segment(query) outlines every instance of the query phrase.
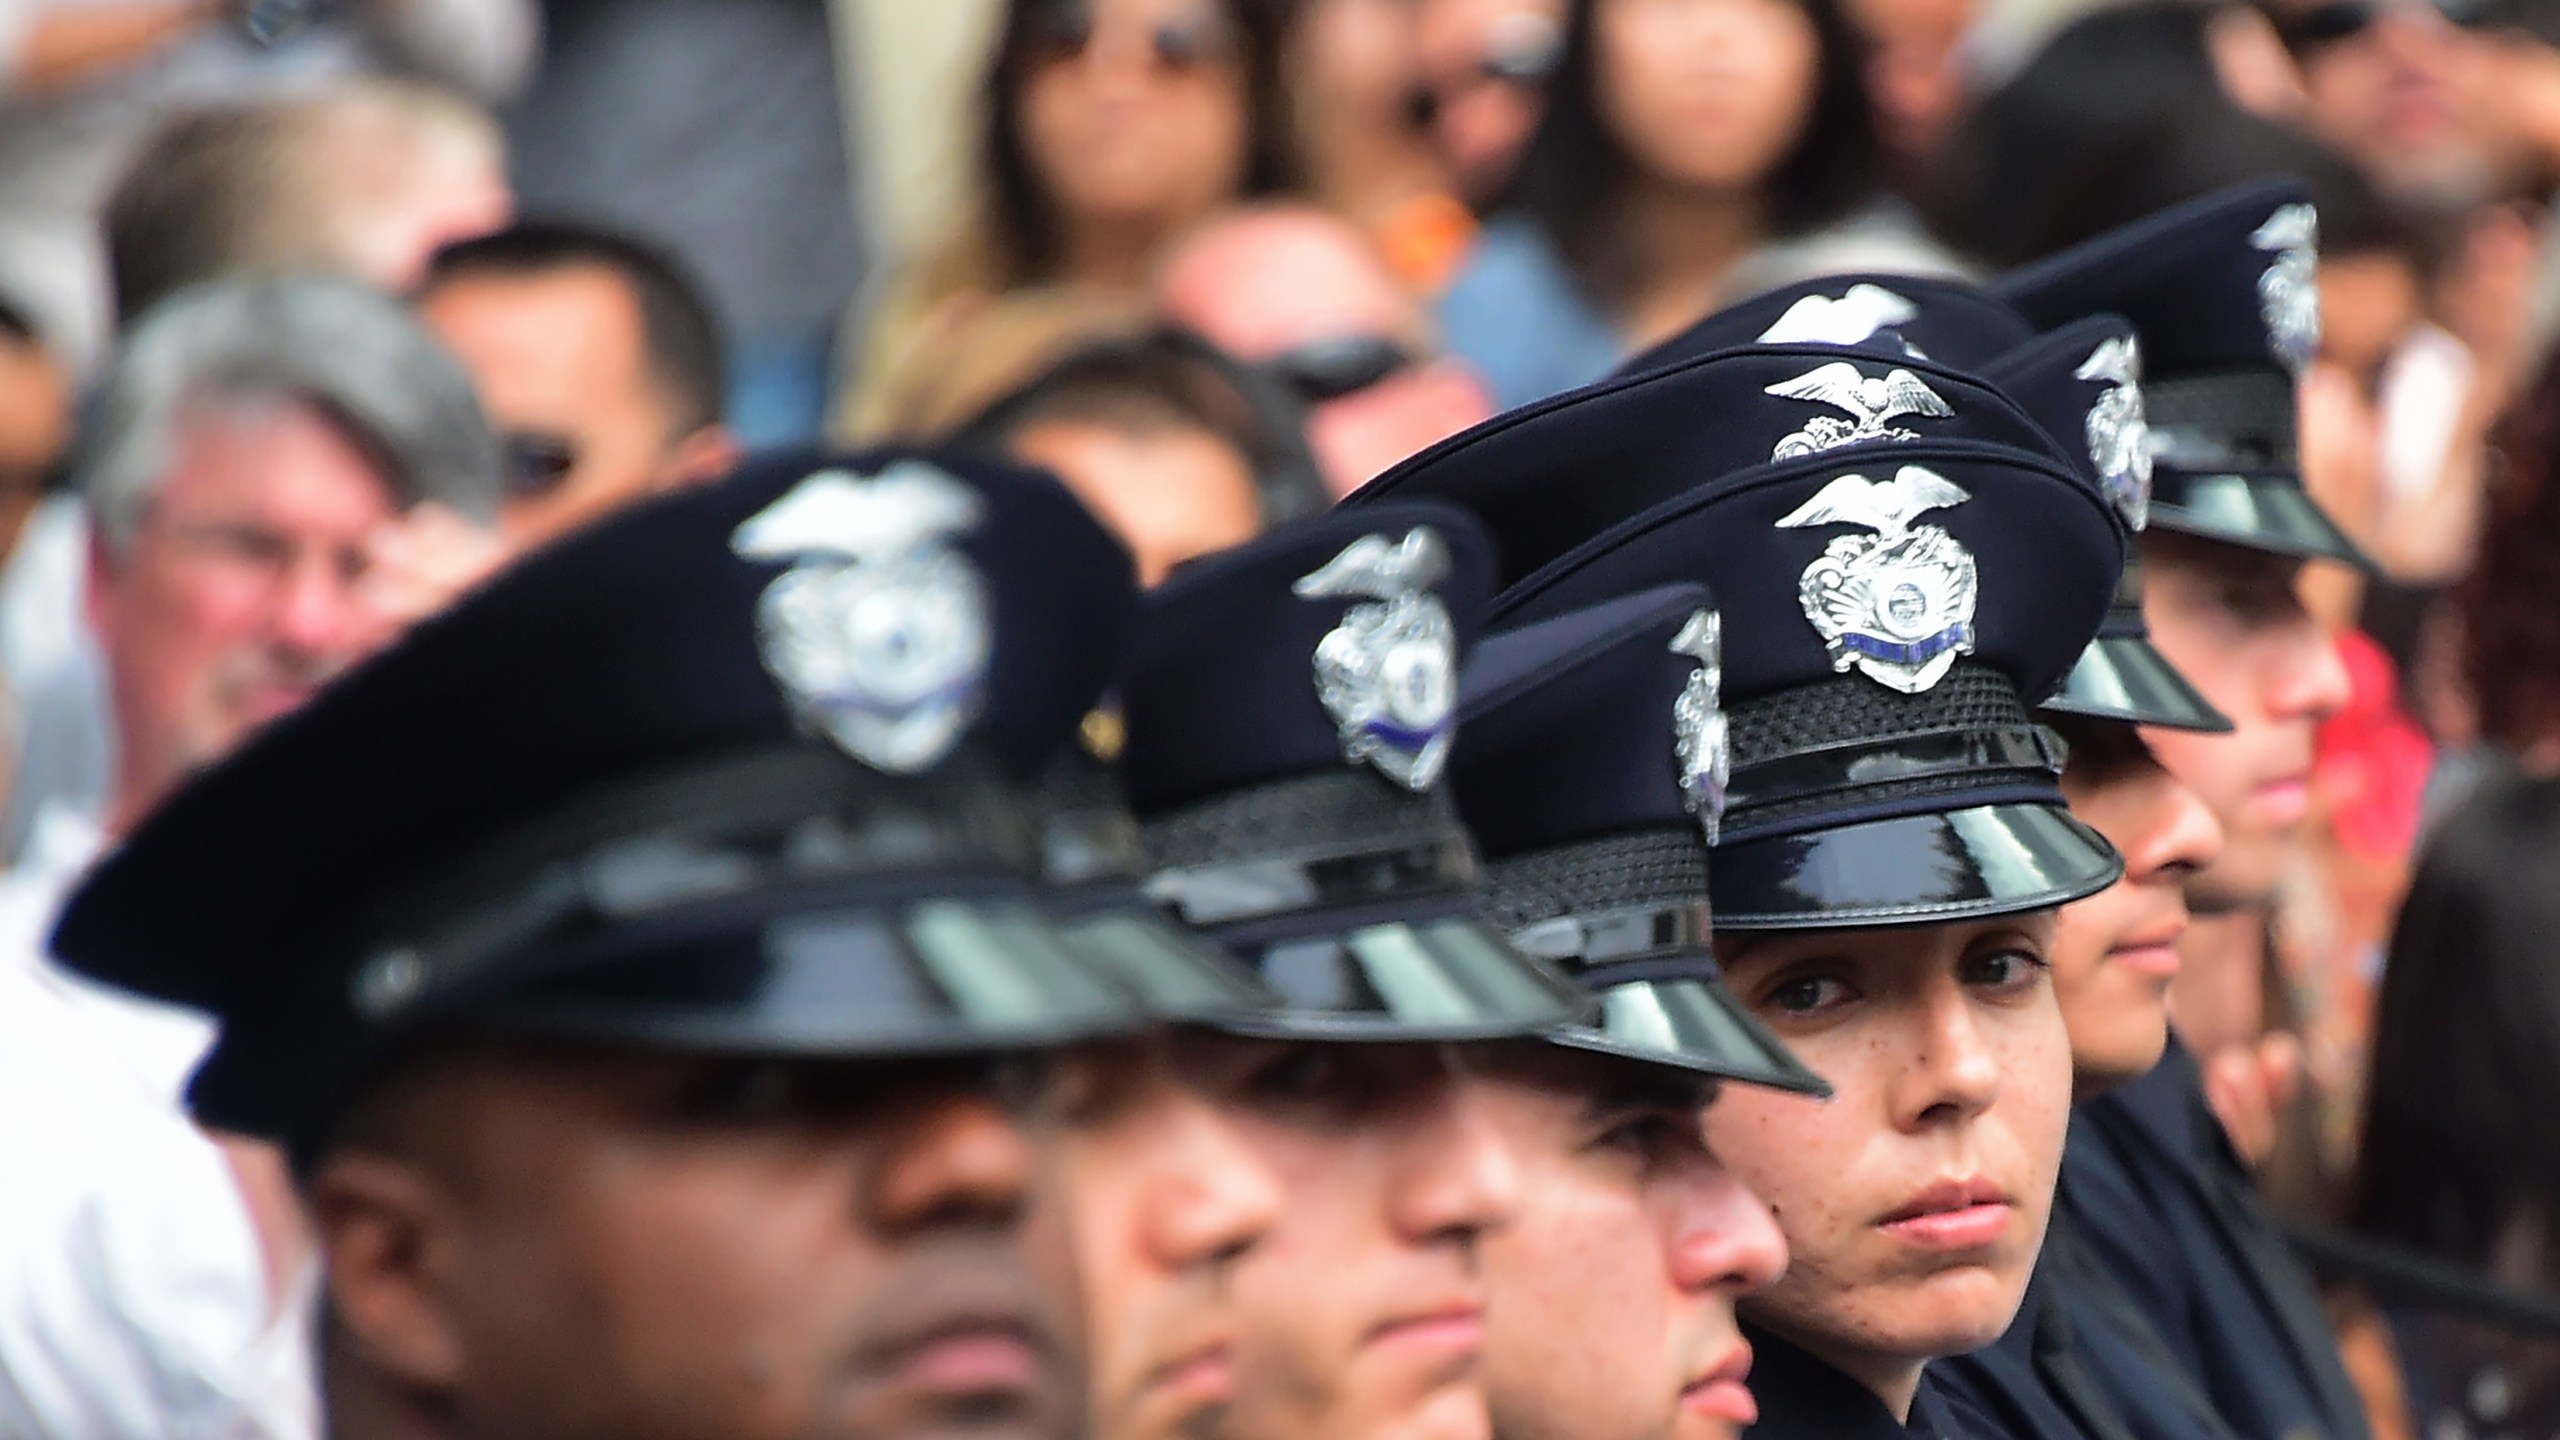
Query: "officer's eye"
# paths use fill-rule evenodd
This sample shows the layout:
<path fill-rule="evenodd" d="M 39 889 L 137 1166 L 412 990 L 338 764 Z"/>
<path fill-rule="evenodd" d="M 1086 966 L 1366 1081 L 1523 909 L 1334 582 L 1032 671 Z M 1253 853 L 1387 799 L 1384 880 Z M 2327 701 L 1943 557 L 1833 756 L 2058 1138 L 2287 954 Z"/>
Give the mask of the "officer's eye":
<path fill-rule="evenodd" d="M 775 1060 L 743 1058 L 706 1063 L 689 1079 L 677 1097 L 676 1110 L 686 1120 L 708 1124 L 772 1123 L 801 1117 L 812 1101 L 801 1065 Z"/>
<path fill-rule="evenodd" d="M 1819 975 L 1800 975 L 1782 979 L 1771 985 L 1765 993 L 1764 1004 L 1785 1016 L 1800 1017 L 1815 1015 L 1839 1005 L 1851 997 L 1852 992 L 1844 982 L 1834 977 Z"/>
<path fill-rule="evenodd" d="M 1703 1146 L 1698 1116 L 1694 1109 L 1661 1109 L 1623 1112 L 1611 1118 L 1595 1143 L 1600 1147 L 1623 1152 L 1649 1167 L 1666 1163 L 1685 1151 L 1695 1151 Z"/>
<path fill-rule="evenodd" d="M 1257 1099 L 1286 1104 L 1308 1104 L 1334 1097 L 1343 1087 L 1348 1075 L 1336 1048 L 1311 1044 L 1299 1044 L 1290 1046 L 1251 1073 L 1247 1081 L 1247 1092 Z"/>
<path fill-rule="evenodd" d="M 1966 985 L 2004 992 L 2022 992 L 2032 989 L 2043 980 L 2049 964 L 2040 956 L 2020 947 L 2005 947 L 1969 956 L 1961 963 L 1960 976 Z"/>

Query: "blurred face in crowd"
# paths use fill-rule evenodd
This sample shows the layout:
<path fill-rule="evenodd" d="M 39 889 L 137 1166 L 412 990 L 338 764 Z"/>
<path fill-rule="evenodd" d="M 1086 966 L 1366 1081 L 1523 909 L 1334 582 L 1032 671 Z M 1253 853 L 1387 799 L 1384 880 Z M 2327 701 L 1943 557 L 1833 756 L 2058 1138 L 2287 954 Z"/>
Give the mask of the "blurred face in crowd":
<path fill-rule="evenodd" d="M 1520 1184 L 1510 1152 L 1445 1046 L 1224 1042 L 1201 1062 L 1208 1088 L 1280 1181 L 1284 1207 L 1272 1234 L 1241 1263 L 1236 1294 L 1245 1321 L 1237 1353 L 1238 1390 L 1225 1433 L 1237 1440 L 1483 1440 L 1488 1424 L 1479 1375 L 1486 1297 L 1479 1256 L 1480 1240 L 1510 1218 Z"/>
<path fill-rule="evenodd" d="M 1342 496 L 1406 457 L 1491 415 L 1493 406 L 1482 385 L 1462 363 L 1434 353 L 1424 315 L 1364 236 L 1348 223 L 1311 207 L 1259 211 L 1210 224 L 1176 246 L 1159 273 L 1155 292 L 1165 317 L 1200 334 L 1230 354 L 1266 368 L 1307 403 L 1307 435 L 1332 493 Z"/>
<path fill-rule="evenodd" d="M 172 430 L 160 483 L 129 540 L 96 540 L 88 588 L 89 611 L 106 656 L 119 732 L 118 824 L 128 823 L 175 781 L 232 749 L 253 728 L 305 702 L 322 683 L 390 638 L 393 622 L 361 594 L 378 533 L 398 516 L 392 483 L 366 448 L 309 405 L 281 400 L 221 411 L 201 407 L 181 414 Z"/>
<path fill-rule="evenodd" d="M 63 367 L 42 344 L 0 331 L 0 557 L 10 552 L 27 517 L 40 497 L 42 483 L 61 455 L 69 439 L 71 408 L 68 380 Z"/>
<path fill-rule="evenodd" d="M 1957 59 L 1958 49 L 1976 14 L 1977 0 L 1853 0 L 1849 8 L 1854 22 L 1873 48 L 1866 72 L 1882 132 L 1893 149 L 1908 161 L 1923 161 L 1933 154 L 1965 100 L 1965 78 Z"/>
<path fill-rule="evenodd" d="M 1714 1080 L 1688 1072 L 1532 1042 L 1472 1052 L 1477 1093 L 1520 1162 L 1520 1196 L 1513 1222 L 1485 1241 L 1483 1263 L 1489 1292 L 1483 1378 L 1495 1434 L 1503 1440 L 1727 1440 L 1757 1416 L 1746 1382 L 1751 1352 L 1734 1322 L 1734 1299 L 1771 1283 L 1786 1265 L 1785 1245 L 1767 1211 L 1706 1146 L 1698 1117 L 1716 1095 Z"/>
<path fill-rule="evenodd" d="M 1071 260 L 1080 234 L 1122 239 L 1133 229 L 1159 235 L 1231 198 L 1243 180 L 1248 140 L 1246 80 L 1238 30 L 1219 0 L 1055 0 L 1020 69 L 1022 145 L 1036 183 L 1051 197 L 1064 221 Z"/>
<path fill-rule="evenodd" d="M 632 1440 L 1043 1440 L 1072 1433 L 1083 1400 L 1064 1238 L 1025 1223 L 1035 1160 L 1029 1136 L 997 1102 L 984 1066 L 677 1056 L 550 1045 L 462 1050 L 421 1060 L 352 1122 L 309 1184 L 343 1350 L 370 1378 L 473 1436 Z"/>
<path fill-rule="evenodd" d="M 2146 613 L 2156 646 L 2236 728 L 2227 735 L 2145 729 L 2141 736 L 2166 769 L 2211 807 L 2226 842 L 2218 859 L 2189 879 L 2189 904 L 2204 914 L 2261 906 L 2269 901 L 2307 814 L 2315 730 L 2348 699 L 2348 679 L 2333 640 L 2297 595 L 2300 560 L 2153 529 L 2144 535 Z"/>
<path fill-rule="evenodd" d="M 2381 189 L 2407 201 L 2468 203 L 2478 200 L 2489 181 L 2494 82 L 2486 70 L 2490 43 L 2449 17 L 2468 20 L 2486 7 L 2473 0 L 2292 0 L 2277 7 L 2278 27 L 2291 37 L 2308 105 L 2306 120 L 2316 134 L 2348 155 Z"/>
<path fill-rule="evenodd" d="M 1473 204 L 1486 204 L 1498 194 L 1540 119 L 1543 82 L 1560 47 L 1562 0 L 1420 0 L 1415 35 L 1418 104 L 1428 138 L 1461 197 Z"/>
<path fill-rule="evenodd" d="M 1072 1235 L 1089 1346 L 1091 1434 L 1101 1440 L 1188 1440 L 1216 1429 L 1234 1398 L 1241 1318 L 1233 1291 L 1234 1270 L 1278 1220 L 1282 1197 L 1278 1179 L 1203 1092 L 1191 1071 L 1223 1042 L 1206 1035 L 1192 1037 L 1180 1051 L 1165 1037 L 1093 1047 L 1061 1061 L 1043 1134 Z"/>
<path fill-rule="evenodd" d="M 2190 877 L 2213 863 L 2221 848 L 2220 829 L 2204 802 L 2163 767 L 2133 726 L 2118 722 L 2047 714 L 2071 746 L 2061 786 L 2075 816 L 2105 836 L 2125 858 L 2125 877 L 2106 890 L 2060 910 L 2050 957 L 2054 989 L 2069 1036 L 2078 1098 L 2086 1098 L 2145 1074 L 2158 1062 L 2167 1041 L 2169 988 L 2179 969 L 2178 941 L 2189 924 L 2184 887 Z"/>
<path fill-rule="evenodd" d="M 517 547 L 539 543 L 649 494 L 716 473 L 732 458 L 732 448 L 718 424 L 691 425 L 650 365 L 639 299 L 625 280 L 602 265 L 579 265 L 528 273 L 463 272 L 435 284 L 418 301 L 419 318 L 464 362 L 483 408 L 510 446 L 510 489 L 501 511 L 501 531 Z"/>
<path fill-rule="evenodd" d="M 2047 966 L 2055 919 L 2051 911 L 1986 921 L 1864 930 L 1720 933 L 1716 945 L 1731 988 L 1803 1062 L 1835 1087 L 1829 1103 L 1735 1086 L 1707 1114 L 1708 1143 L 1773 1211 L 1789 1250 L 1786 1276 L 1742 1303 L 1743 1313 L 1859 1380 L 1902 1414 L 1926 1359 L 1977 1349 L 1998 1337 L 2013 1319 L 2047 1223 L 2071 1099 L 2070 1046 Z"/>
<path fill-rule="evenodd" d="M 1054 471 L 1133 554 L 1142 584 L 1154 585 L 1182 561 L 1240 544 L 1261 529 L 1260 495 L 1248 460 L 1225 438 L 1209 430 L 1171 421 L 1130 424 L 1105 419 L 1062 418 L 1032 421 L 1013 434 L 1008 447 L 1015 457 Z"/>
<path fill-rule="evenodd" d="M 1791 0 L 1594 0 L 1598 97 L 1604 122 L 1644 175 L 1665 186 L 1705 192 L 1747 191 L 1761 183 L 1786 156 L 1806 127 L 1818 77 L 1819 41 L 1812 20 Z"/>

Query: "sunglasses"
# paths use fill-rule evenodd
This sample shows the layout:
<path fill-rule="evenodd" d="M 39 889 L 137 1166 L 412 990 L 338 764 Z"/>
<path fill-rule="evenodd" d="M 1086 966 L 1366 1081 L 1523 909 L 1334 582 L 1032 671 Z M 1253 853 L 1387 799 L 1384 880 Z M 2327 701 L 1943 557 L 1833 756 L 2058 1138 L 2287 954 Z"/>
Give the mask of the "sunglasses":
<path fill-rule="evenodd" d="M 1561 39 L 1552 25 L 1540 21 L 1503 25 L 1483 53 L 1457 82 L 1419 85 L 1405 98 L 1409 121 L 1417 130 L 1432 127 L 1452 94 L 1484 85 L 1497 85 L 1533 94 L 1544 87 L 1561 57 Z"/>
<path fill-rule="evenodd" d="M 1164 73 L 1183 74 L 1235 62 L 1241 45 L 1226 18 L 1211 10 L 1157 21 L 1147 31 L 1147 42 L 1155 68 Z M 1081 60 L 1092 50 L 1100 30 L 1092 10 L 1082 5 L 1063 5 L 1052 10 L 1035 25 L 1023 51 L 1031 67 L 1042 68 Z"/>
<path fill-rule="evenodd" d="M 557 489 L 576 466 L 581 455 L 574 443 L 560 436 L 518 431 L 502 437 L 507 492 L 518 497 L 539 497 Z"/>
<path fill-rule="evenodd" d="M 2278 28 L 2288 47 L 2298 52 L 2344 41 L 2364 32 L 2395 8 L 2429 9 L 2456 28 L 2475 29 L 2490 24 L 2492 16 L 2489 0 L 2331 0 L 2283 18 Z"/>
<path fill-rule="evenodd" d="M 1313 405 L 1350 396 L 1373 387 L 1418 363 L 1415 353 L 1393 339 L 1376 335 L 1344 335 L 1307 342 L 1283 351 L 1263 361 L 1259 368 L 1279 381 L 1305 404 Z"/>

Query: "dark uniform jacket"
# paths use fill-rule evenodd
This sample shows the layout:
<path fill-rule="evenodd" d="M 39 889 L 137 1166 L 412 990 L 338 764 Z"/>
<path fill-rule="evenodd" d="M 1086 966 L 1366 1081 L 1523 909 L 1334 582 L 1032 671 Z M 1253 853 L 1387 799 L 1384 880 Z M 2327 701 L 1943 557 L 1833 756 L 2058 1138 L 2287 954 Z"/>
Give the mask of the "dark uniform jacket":
<path fill-rule="evenodd" d="M 2003 1429 L 1958 1396 L 1932 1385 L 1924 1375 L 1907 1424 L 1897 1421 L 1879 1398 L 1862 1384 L 1789 1342 L 1746 1322 L 1742 1327 L 1754 1350 L 1748 1382 L 1761 1418 L 1743 1432 L 1749 1440 L 2033 1440 L 2030 1436 Z"/>

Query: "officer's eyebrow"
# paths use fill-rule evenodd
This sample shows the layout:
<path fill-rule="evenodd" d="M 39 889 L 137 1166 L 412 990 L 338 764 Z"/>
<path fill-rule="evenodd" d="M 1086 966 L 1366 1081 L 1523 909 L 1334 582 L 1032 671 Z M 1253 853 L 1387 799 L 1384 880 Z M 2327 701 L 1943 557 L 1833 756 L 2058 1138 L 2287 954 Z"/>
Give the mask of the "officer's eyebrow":
<path fill-rule="evenodd" d="M 1613 1076 L 1594 1086 L 1589 1096 L 1589 1109 L 1594 1115 L 1644 1110 L 1680 1110 L 1703 1109 L 1713 1101 L 1719 1089 L 1715 1077 L 1692 1072 L 1650 1068 Z"/>

